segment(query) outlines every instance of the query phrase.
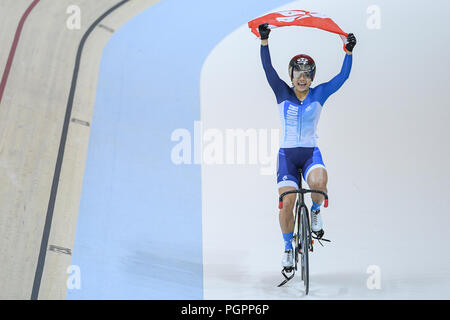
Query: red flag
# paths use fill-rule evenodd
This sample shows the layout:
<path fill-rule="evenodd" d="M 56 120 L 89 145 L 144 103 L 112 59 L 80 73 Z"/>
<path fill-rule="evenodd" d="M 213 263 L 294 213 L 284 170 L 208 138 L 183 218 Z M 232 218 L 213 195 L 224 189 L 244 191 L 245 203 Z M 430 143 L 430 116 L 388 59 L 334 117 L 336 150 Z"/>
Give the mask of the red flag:
<path fill-rule="evenodd" d="M 252 32 L 258 37 L 260 37 L 258 29 L 259 24 L 268 23 L 270 29 L 286 26 L 300 26 L 316 28 L 320 29 L 340 35 L 345 45 L 348 34 L 343 31 L 332 19 L 322 14 L 315 12 L 311 12 L 303 10 L 290 10 L 272 13 L 271 13 L 248 22 L 248 25 Z"/>

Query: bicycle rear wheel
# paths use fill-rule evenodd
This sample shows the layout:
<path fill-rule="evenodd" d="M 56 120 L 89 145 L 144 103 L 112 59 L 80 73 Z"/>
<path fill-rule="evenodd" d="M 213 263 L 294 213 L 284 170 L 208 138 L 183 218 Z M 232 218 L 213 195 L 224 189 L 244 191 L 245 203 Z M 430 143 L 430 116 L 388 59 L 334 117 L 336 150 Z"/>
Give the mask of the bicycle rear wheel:
<path fill-rule="evenodd" d="M 306 209 L 305 207 L 301 207 L 301 243 L 302 253 L 301 257 L 302 269 L 302 279 L 304 282 L 306 296 L 309 292 L 309 255 L 310 241 L 309 222 Z"/>

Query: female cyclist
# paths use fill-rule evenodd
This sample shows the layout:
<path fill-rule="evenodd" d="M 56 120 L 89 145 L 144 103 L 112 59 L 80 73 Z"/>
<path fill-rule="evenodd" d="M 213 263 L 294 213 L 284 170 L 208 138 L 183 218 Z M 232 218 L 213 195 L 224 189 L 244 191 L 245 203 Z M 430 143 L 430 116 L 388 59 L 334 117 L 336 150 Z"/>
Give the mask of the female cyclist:
<path fill-rule="evenodd" d="M 349 76 L 352 64 L 352 52 L 356 42 L 355 36 L 349 33 L 345 47 L 346 53 L 340 73 L 327 83 L 320 84 L 314 88 L 310 87 L 314 79 L 316 68 L 315 62 L 310 56 L 303 54 L 297 55 L 290 60 L 288 71 L 292 83 L 291 87 L 281 80 L 271 64 L 268 42 L 270 30 L 267 23 L 260 25 L 258 29 L 261 37 L 261 46 L 260 50 L 262 63 L 268 82 L 275 94 L 282 126 L 282 140 L 278 156 L 277 179 L 279 194 L 298 188 L 298 168 L 302 168 L 303 177 L 311 189 L 321 190 L 327 193 L 327 172 L 317 142 L 316 130 L 321 111 L 326 100 L 342 86 Z M 285 244 L 285 249 L 281 265 L 285 268 L 293 267 L 293 251 L 292 242 L 294 227 L 293 207 L 295 202 L 295 193 L 284 197 L 283 206 L 279 214 L 279 220 Z M 322 219 L 320 215 L 320 206 L 324 200 L 321 194 L 312 194 L 311 223 L 311 230 L 319 240 L 324 236 Z"/>

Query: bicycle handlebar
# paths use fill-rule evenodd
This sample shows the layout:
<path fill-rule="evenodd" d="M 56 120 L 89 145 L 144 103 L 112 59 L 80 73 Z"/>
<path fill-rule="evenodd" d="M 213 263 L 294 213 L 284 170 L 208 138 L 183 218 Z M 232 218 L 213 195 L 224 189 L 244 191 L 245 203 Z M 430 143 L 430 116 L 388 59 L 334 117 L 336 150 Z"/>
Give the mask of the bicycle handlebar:
<path fill-rule="evenodd" d="M 298 189 L 300 190 L 293 190 L 282 193 L 279 197 L 279 209 L 282 209 L 283 207 L 283 197 L 289 194 L 291 194 L 296 193 L 296 194 L 300 193 L 304 194 L 309 193 L 317 193 L 321 194 L 325 197 L 324 206 L 326 209 L 328 206 L 328 196 L 325 192 L 318 190 Z"/>

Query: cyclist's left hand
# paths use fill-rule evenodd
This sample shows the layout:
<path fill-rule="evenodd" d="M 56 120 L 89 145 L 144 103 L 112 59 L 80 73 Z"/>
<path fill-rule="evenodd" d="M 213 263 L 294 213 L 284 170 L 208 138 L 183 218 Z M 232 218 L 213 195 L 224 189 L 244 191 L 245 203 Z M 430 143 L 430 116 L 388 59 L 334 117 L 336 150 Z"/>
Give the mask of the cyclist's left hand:
<path fill-rule="evenodd" d="M 356 38 L 353 33 L 349 33 L 347 38 L 347 42 L 348 42 L 345 46 L 346 50 L 349 50 L 347 51 L 352 52 L 357 42 Z"/>

